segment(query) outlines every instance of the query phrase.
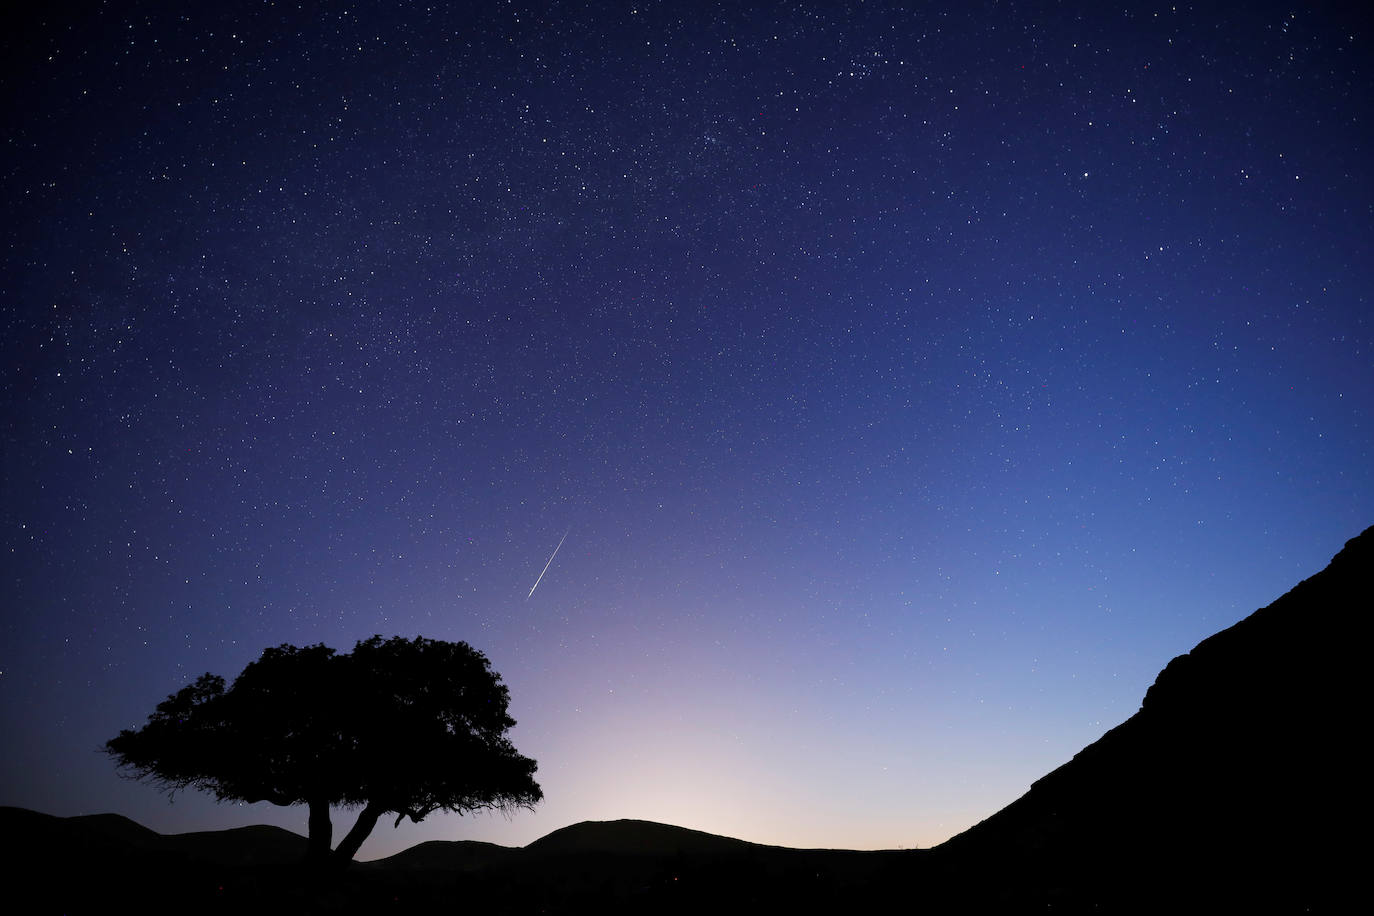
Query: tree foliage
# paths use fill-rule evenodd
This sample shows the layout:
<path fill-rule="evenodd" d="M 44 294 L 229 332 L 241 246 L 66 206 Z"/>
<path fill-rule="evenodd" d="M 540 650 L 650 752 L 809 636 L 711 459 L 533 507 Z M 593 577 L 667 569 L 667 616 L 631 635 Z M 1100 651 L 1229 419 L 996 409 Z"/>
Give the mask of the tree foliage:
<path fill-rule="evenodd" d="M 329 806 L 362 807 L 357 823 L 335 852 L 336 858 L 349 860 L 384 813 L 418 822 L 433 811 L 465 812 L 477 809 L 531 809 L 543 796 L 533 777 L 537 763 L 519 754 L 505 734 L 516 723 L 508 714 L 509 692 L 485 656 L 465 643 L 374 636 L 343 655 L 323 645 L 300 647 L 285 645 L 267 649 L 226 688 L 224 678 L 208 673 L 161 702 L 141 729 L 120 731 L 104 748 L 131 777 L 148 781 L 171 794 L 187 787 L 210 792 L 219 800 L 309 805 L 311 855 L 325 857 L 333 841 Z"/>

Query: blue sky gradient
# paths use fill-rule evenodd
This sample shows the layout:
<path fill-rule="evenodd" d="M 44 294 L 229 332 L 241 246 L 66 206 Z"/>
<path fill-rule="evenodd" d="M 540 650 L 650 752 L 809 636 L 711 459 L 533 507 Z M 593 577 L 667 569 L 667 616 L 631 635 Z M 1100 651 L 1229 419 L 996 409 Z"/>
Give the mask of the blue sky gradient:
<path fill-rule="evenodd" d="M 1131 713 L 1164 663 L 1313 574 L 1374 516 L 1370 29 L 1352 6 L 1005 4 L 560 5 L 215 4 L 213 9 L 121 3 L 34 14 L 5 37 L 4 270 L 3 624 L 0 628 L 0 802 L 65 815 L 116 810 L 164 833 L 269 821 L 304 831 L 305 811 L 175 799 L 118 778 L 99 746 L 205 670 L 232 677 L 269 645 L 323 642 L 342 650 L 375 633 L 463 640 L 486 652 L 511 689 L 517 748 L 538 760 L 546 800 L 533 816 L 447 818 L 375 832 L 360 857 L 378 857 L 428 839 L 480 839 L 517 846 L 580 819 L 644 818 L 782 846 L 928 847 L 988 816 Z M 533 596 L 528 592 L 565 531 L 568 537 Z"/>

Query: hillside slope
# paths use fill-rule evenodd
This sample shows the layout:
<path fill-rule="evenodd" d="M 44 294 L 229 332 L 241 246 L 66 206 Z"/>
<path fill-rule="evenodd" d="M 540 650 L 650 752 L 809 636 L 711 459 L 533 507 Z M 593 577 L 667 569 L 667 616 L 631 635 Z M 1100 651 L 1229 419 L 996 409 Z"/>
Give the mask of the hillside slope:
<path fill-rule="evenodd" d="M 1135 715 L 1034 784 L 1022 798 L 937 849 L 938 857 L 966 875 L 988 862 L 1002 862 L 1001 875 L 988 889 L 1008 902 L 1034 898 L 1119 911 L 1187 901 L 1232 907 L 1243 901 L 1267 911 L 1303 911 L 1333 902 L 1335 888 L 1352 884 L 1351 855 L 1340 837 L 1351 821 L 1362 824 L 1363 773 L 1356 773 L 1356 740 L 1364 720 L 1361 629 L 1373 605 L 1374 531 L 1373 527 L 1349 542 L 1325 570 L 1300 583 L 1279 599 L 1171 661 L 1160 674 Z"/>

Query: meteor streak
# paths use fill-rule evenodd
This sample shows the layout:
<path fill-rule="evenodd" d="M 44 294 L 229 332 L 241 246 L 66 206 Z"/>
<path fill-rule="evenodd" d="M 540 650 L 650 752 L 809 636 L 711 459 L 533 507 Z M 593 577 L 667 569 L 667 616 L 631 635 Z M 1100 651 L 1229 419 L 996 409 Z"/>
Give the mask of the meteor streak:
<path fill-rule="evenodd" d="M 532 596 L 539 583 L 549 567 L 552 563 L 555 556 L 570 532 L 570 528 L 565 534 L 551 555 L 549 559 L 527 596 L 527 599 Z"/>

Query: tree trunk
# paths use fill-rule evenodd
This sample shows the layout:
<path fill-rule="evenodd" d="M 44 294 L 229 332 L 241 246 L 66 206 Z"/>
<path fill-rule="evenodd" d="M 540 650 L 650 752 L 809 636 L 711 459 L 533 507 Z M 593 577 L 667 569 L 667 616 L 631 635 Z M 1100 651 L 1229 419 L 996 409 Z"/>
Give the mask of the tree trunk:
<path fill-rule="evenodd" d="M 387 810 L 382 806 L 370 802 L 360 813 L 354 826 L 340 843 L 334 854 L 336 861 L 341 864 L 350 862 L 362 844 L 370 834 L 382 813 Z"/>
<path fill-rule="evenodd" d="M 324 862 L 328 860 L 332 845 L 332 823 L 330 817 L 330 808 L 328 800 L 311 800 L 309 804 L 307 860 L 313 862 Z"/>

